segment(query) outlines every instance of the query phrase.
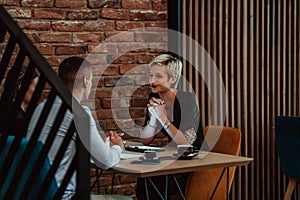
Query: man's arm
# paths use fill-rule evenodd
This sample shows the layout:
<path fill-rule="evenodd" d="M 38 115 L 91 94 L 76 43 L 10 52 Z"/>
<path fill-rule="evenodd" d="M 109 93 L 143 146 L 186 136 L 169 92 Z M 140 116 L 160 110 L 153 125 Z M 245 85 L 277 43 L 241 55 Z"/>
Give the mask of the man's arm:
<path fill-rule="evenodd" d="M 90 109 L 86 107 L 84 107 L 84 108 L 89 115 L 90 117 L 90 133 L 91 131 L 90 140 L 90 149 L 88 149 L 91 155 L 91 157 L 97 166 L 101 168 L 110 168 L 120 162 L 120 155 L 122 151 L 121 144 L 118 144 L 118 142 L 113 142 L 118 138 L 110 138 L 111 142 L 112 142 L 112 146 L 106 143 L 105 142 L 99 134 L 97 129 L 96 124 L 91 113 Z"/>

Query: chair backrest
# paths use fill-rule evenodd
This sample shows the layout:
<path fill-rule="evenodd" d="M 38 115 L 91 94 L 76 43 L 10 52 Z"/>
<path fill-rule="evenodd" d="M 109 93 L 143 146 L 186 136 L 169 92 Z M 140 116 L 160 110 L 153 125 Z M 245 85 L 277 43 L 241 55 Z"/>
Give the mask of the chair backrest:
<path fill-rule="evenodd" d="M 286 116 L 277 116 L 275 119 L 275 139 L 277 150 L 279 155 L 280 163 L 283 173 L 287 176 L 293 178 L 300 178 L 300 158 L 299 154 L 300 150 L 300 117 Z"/>
<path fill-rule="evenodd" d="M 206 126 L 204 129 L 204 133 L 205 139 L 209 147 L 212 145 L 211 151 L 213 152 L 222 153 L 233 155 L 238 155 L 240 148 L 241 137 L 241 133 L 239 129 L 231 127 L 223 126 Z M 216 138 L 218 138 L 217 140 L 216 142 Z"/>
<path fill-rule="evenodd" d="M 220 126 L 206 126 L 204 130 L 205 139 L 212 152 L 223 153 L 233 155 L 238 155 L 240 148 L 241 138 L 241 134 L 240 130 L 232 127 Z M 219 178 L 222 174 L 223 168 L 215 168 L 217 169 L 200 170 L 191 174 L 186 187 L 185 200 L 196 200 L 200 199 L 203 200 L 210 199 L 214 191 L 214 189 L 217 184 Z M 227 192 L 226 189 L 226 174 L 225 172 L 214 194 L 213 199 L 219 200 L 226 199 Z M 236 167 L 229 167 L 229 185 L 229 190 L 232 184 L 235 170 Z M 215 141 L 217 138 L 217 142 Z"/>
<path fill-rule="evenodd" d="M 44 165 L 47 160 L 47 156 L 53 144 L 58 129 L 66 112 L 70 111 L 73 115 L 74 119 L 52 163 L 40 188 L 36 199 L 45 199 L 47 192 L 51 186 L 53 179 L 60 164 L 71 140 L 75 132 L 83 132 L 86 134 L 85 142 L 89 140 L 89 118 L 87 114 L 78 102 L 73 98 L 71 93 L 54 71 L 45 59 L 33 45 L 26 35 L 0 4 L 0 41 L 2 53 L 0 55 L 0 132 L 0 162 L 3 163 L 0 167 L 0 187 L 2 190 L 3 199 L 11 199 L 16 194 L 19 198 L 13 199 L 31 199 L 28 192 L 34 190 L 40 173 L 44 169 Z M 89 154 L 82 142 L 77 136 L 76 143 L 76 154 L 71 160 L 71 164 L 67 170 L 62 182 L 59 186 L 54 199 L 60 199 L 75 171 L 77 173 L 77 184 L 75 197 L 79 199 L 89 199 Z M 25 125 L 20 127 L 10 119 L 17 118 L 18 112 L 12 112 L 8 105 L 12 105 L 17 109 L 21 108 L 21 104 L 30 88 L 31 80 L 36 69 L 40 74 L 39 79 L 24 115 Z M 61 98 L 62 104 L 51 129 L 49 136 L 40 150 L 36 150 L 38 144 L 38 140 L 53 104 L 57 96 Z M 23 145 L 24 143 L 23 137 L 33 113 L 41 98 L 45 97 L 45 91 L 48 91 L 47 101 L 27 145 Z M 13 100 L 11 98 L 18 76 L 21 72 L 22 66 L 28 66 L 16 96 Z M 7 124 L 15 128 L 16 132 L 16 136 L 12 142 L 6 130 Z M 30 177 L 22 189 L 22 181 L 27 172 Z M 83 122 L 78 126 L 74 127 L 76 121 Z M 32 168 L 31 172 L 25 171 L 29 168 Z M 9 73 L 11 78 L 7 79 Z M 8 187 L 4 191 L 3 187 Z M 37 159 L 33 159 L 36 155 Z"/>

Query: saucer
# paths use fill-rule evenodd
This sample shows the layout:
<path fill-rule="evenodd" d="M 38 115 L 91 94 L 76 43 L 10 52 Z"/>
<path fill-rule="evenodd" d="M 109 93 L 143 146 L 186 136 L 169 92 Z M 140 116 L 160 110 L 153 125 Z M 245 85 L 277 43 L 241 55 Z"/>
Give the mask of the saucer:
<path fill-rule="evenodd" d="M 157 161 L 160 159 L 158 157 L 151 159 L 145 159 L 144 156 L 139 157 L 140 160 L 145 161 L 149 161 L 149 162 L 153 161 Z"/>

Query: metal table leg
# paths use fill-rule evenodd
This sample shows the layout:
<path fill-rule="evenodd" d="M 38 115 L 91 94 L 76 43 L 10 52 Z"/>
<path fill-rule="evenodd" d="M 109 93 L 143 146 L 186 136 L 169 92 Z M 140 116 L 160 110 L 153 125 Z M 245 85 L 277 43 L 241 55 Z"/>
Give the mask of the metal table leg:
<path fill-rule="evenodd" d="M 92 186 L 91 187 L 92 190 L 95 186 L 96 184 L 97 186 L 97 191 L 99 195 L 100 193 L 100 183 L 99 185 L 100 178 L 103 172 L 103 170 L 100 170 L 100 174 L 99 171 L 96 167 L 96 179 Z"/>
<path fill-rule="evenodd" d="M 115 177 L 115 172 L 113 172 L 112 182 L 111 189 L 111 194 L 113 194 L 113 190 Z"/>

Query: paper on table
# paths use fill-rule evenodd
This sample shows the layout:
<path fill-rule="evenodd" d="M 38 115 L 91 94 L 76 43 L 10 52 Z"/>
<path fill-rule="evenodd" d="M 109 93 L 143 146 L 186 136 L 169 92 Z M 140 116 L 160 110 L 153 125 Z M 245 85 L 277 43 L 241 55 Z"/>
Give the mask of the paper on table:
<path fill-rule="evenodd" d="M 135 154 L 125 153 L 121 153 L 121 154 L 120 158 L 125 160 L 126 159 L 137 158 L 142 156 L 139 154 Z"/>

